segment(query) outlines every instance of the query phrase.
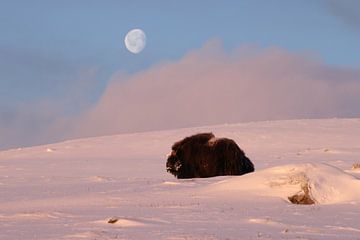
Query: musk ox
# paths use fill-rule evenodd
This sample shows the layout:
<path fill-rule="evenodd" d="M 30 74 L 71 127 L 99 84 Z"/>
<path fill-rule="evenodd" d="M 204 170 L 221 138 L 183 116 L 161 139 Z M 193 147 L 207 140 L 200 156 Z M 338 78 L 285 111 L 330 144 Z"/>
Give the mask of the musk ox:
<path fill-rule="evenodd" d="M 214 133 L 200 133 L 186 138 L 173 144 L 171 153 L 168 156 L 166 166 L 166 170 L 178 178 L 201 178 L 225 175 L 240 175 L 255 171 L 254 170 L 254 164 L 246 157 L 244 153 L 233 140 L 225 138 L 215 138 Z"/>

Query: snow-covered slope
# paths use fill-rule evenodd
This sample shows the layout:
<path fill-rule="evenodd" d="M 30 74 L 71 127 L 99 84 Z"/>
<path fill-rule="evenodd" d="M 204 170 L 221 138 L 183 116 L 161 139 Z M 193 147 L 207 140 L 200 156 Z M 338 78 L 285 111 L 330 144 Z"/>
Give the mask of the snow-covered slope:
<path fill-rule="evenodd" d="M 352 169 L 353 164 L 360 163 L 360 119 L 329 119 L 325 120 L 301 120 L 260 122 L 120 135 L 74 140 L 48 145 L 0 152 L 0 239 L 360 239 L 360 168 Z M 201 179 L 178 180 L 165 171 L 166 156 L 173 142 L 192 134 L 211 130 L 216 136 L 233 138 L 255 164 L 256 172 L 242 176 L 230 176 Z M 287 198 L 304 190 L 304 186 L 308 187 L 309 193 L 317 204 L 311 205 L 293 205 Z"/>
<path fill-rule="evenodd" d="M 307 187 L 308 191 L 315 203 L 320 204 L 330 204 L 356 202 L 360 200 L 360 180 L 353 176 L 339 169 L 326 164 L 304 163 L 306 164 L 298 164 L 284 165 L 259 171 L 255 174 L 250 174 L 240 177 L 234 177 L 212 184 L 206 188 L 207 192 L 217 195 L 220 194 L 229 198 L 235 194 L 251 194 L 255 197 L 259 196 L 278 197 L 288 201 L 290 196 L 303 192 L 303 187 Z"/>

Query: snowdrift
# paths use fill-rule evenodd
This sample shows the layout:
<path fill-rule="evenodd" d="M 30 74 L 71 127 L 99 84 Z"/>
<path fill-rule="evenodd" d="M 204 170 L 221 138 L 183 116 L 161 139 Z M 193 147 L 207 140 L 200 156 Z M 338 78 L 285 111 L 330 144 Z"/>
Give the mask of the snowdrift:
<path fill-rule="evenodd" d="M 204 193 L 212 194 L 230 199 L 235 197 L 238 201 L 240 195 L 250 195 L 259 196 L 278 197 L 288 201 L 289 197 L 303 192 L 306 185 L 309 189 L 309 193 L 314 202 L 320 204 L 332 204 L 348 202 L 360 201 L 360 180 L 353 176 L 335 167 L 325 164 L 305 163 L 307 164 L 293 164 L 275 167 L 258 171 L 254 173 L 248 174 L 241 177 L 234 177 L 212 184 L 204 189 Z"/>

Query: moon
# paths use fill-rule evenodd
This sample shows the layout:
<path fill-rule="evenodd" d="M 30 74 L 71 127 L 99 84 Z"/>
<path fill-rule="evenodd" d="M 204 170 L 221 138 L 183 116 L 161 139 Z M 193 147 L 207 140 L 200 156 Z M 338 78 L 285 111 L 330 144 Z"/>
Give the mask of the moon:
<path fill-rule="evenodd" d="M 146 44 L 146 36 L 143 30 L 139 29 L 132 29 L 134 30 L 130 30 L 126 35 L 124 40 L 126 48 L 132 53 L 137 54 L 139 53 L 145 48 Z"/>

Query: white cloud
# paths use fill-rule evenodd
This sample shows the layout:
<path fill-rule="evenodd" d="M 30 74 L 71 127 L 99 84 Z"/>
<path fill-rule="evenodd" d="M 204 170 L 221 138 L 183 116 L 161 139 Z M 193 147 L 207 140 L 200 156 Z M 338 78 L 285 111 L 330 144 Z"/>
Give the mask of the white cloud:
<path fill-rule="evenodd" d="M 201 125 L 275 119 L 342 117 L 360 116 L 360 71 L 326 65 L 312 56 L 305 54 L 294 54 L 280 48 L 258 49 L 254 47 L 242 47 L 230 53 L 225 53 L 217 41 L 209 43 L 201 49 L 191 52 L 177 62 L 164 63 L 143 72 L 129 76 L 124 79 L 123 75 L 115 75 L 98 104 L 87 114 L 77 120 L 78 129 L 72 136 L 87 136 L 183 127 Z"/>

